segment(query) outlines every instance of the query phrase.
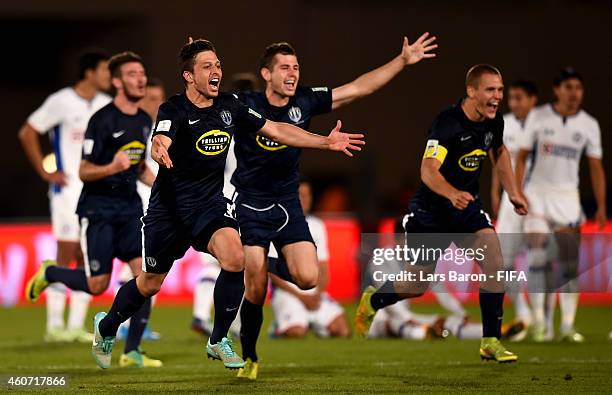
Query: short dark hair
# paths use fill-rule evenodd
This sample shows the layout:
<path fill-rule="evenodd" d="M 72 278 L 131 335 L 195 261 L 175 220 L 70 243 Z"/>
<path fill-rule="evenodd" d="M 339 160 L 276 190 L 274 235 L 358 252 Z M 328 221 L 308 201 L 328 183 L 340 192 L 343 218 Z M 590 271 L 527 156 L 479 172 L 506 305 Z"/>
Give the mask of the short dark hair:
<path fill-rule="evenodd" d="M 120 70 L 121 66 L 127 63 L 135 62 L 140 63 L 144 68 L 144 63 L 141 57 L 135 53 L 130 51 L 126 51 L 114 55 L 110 58 L 109 63 L 109 70 L 112 78 L 120 77 Z"/>
<path fill-rule="evenodd" d="M 582 75 L 577 72 L 573 67 L 568 66 L 562 69 L 559 74 L 553 81 L 553 86 L 557 87 L 561 85 L 561 83 L 567 80 L 572 79 L 578 79 L 581 83 L 585 83 L 584 82 Z"/>
<path fill-rule="evenodd" d="M 146 86 L 149 87 L 159 87 L 163 89 L 164 88 L 164 84 L 163 83 L 159 78 L 153 77 L 148 77 Z"/>
<path fill-rule="evenodd" d="M 536 85 L 533 81 L 520 79 L 511 83 L 509 87 L 510 88 L 522 89 L 528 96 L 538 96 L 538 90 Z"/>
<path fill-rule="evenodd" d="M 468 86 L 477 87 L 477 86 L 482 75 L 487 74 L 493 74 L 501 76 L 499 69 L 489 64 L 478 64 L 471 67 L 466 74 L 465 84 L 467 88 Z"/>
<path fill-rule="evenodd" d="M 85 78 L 85 75 L 88 70 L 95 70 L 98 66 L 100 62 L 109 60 L 109 55 L 105 51 L 97 49 L 90 49 L 81 53 L 78 60 L 78 79 L 79 81 Z"/>
<path fill-rule="evenodd" d="M 279 43 L 274 43 L 266 47 L 260 59 L 260 69 L 263 68 L 272 69 L 274 65 L 273 62 L 274 57 L 278 54 L 287 55 L 292 55 L 297 56 L 295 49 L 287 42 L 277 42 Z"/>
<path fill-rule="evenodd" d="M 179 53 L 179 64 L 181 75 L 181 79 L 184 71 L 193 72 L 194 69 L 195 59 L 200 52 L 211 51 L 215 53 L 217 52 L 212 42 L 204 39 L 197 39 L 193 41 L 184 45 L 181 49 Z"/>

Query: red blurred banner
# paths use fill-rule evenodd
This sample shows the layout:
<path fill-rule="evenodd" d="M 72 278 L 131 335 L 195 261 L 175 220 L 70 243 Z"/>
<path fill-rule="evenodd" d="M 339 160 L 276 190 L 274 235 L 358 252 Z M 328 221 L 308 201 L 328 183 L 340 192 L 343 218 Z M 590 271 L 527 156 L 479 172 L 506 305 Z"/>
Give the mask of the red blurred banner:
<path fill-rule="evenodd" d="M 24 302 L 24 288 L 28 279 L 35 271 L 41 261 L 45 259 L 54 259 L 56 254 L 56 242 L 52 234 L 50 225 L 46 224 L 24 225 L 6 224 L 0 226 L 0 305 L 10 306 Z M 359 294 L 360 266 L 358 260 L 360 241 L 360 227 L 356 220 L 348 218 L 329 218 L 324 220 L 329 237 L 330 262 L 329 260 L 330 280 L 328 291 L 332 297 L 344 302 L 354 302 Z M 159 303 L 191 303 L 193 288 L 204 265 L 201 254 L 190 249 L 184 258 L 175 263 L 163 286 L 158 298 Z M 116 290 L 118 273 L 122 262 L 115 261 L 112 285 L 106 293 L 97 298 L 102 301 L 110 301 Z M 612 304 L 612 293 L 604 294 L 584 294 L 581 299 Z M 601 273 L 593 273 L 593 281 L 610 281 L 610 274 L 607 265 L 601 265 Z M 392 232 L 392 220 L 381 221 L 380 233 Z M 583 232 L 588 233 L 596 232 L 595 224 L 587 223 L 583 228 Z M 594 253 L 596 246 L 584 245 L 588 253 Z M 603 232 L 612 233 L 612 221 Z"/>

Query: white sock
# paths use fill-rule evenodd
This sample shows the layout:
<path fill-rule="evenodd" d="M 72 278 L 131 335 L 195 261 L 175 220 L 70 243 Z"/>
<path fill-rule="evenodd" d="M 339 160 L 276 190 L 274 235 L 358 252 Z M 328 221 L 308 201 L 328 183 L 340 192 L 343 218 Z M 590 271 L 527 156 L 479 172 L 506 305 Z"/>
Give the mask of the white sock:
<path fill-rule="evenodd" d="M 52 283 L 46 290 L 47 323 L 47 331 L 60 329 L 60 330 L 64 328 L 64 314 L 66 299 L 66 287 L 60 283 Z"/>
<path fill-rule="evenodd" d="M 194 297 L 193 314 L 194 318 L 200 319 L 202 321 L 208 321 L 211 319 L 212 309 L 214 302 L 214 289 L 215 283 L 213 279 L 207 278 L 201 278 L 196 285 L 194 289 Z"/>
<path fill-rule="evenodd" d="M 466 322 L 462 327 L 458 337 L 460 339 L 481 339 L 483 336 L 483 328 L 482 323 Z"/>
<path fill-rule="evenodd" d="M 534 325 L 543 326 L 545 322 L 545 304 L 546 278 L 546 274 L 545 270 L 546 266 L 546 250 L 543 248 L 533 248 L 528 250 L 529 280 L 530 299 L 533 313 Z"/>
<path fill-rule="evenodd" d="M 574 324 L 579 298 L 579 293 L 560 293 L 561 322 L 561 332 L 568 332 L 574 330 Z"/>
<path fill-rule="evenodd" d="M 527 326 L 531 324 L 532 318 L 532 314 L 526 297 L 523 292 L 513 293 L 514 298 L 513 302 L 515 309 L 517 319 L 525 323 Z"/>
<path fill-rule="evenodd" d="M 85 292 L 81 291 L 76 291 L 72 290 L 70 296 L 69 316 L 68 321 L 68 329 L 80 329 L 84 328 L 85 321 L 90 301 L 93 297 L 91 295 Z"/>
<path fill-rule="evenodd" d="M 545 310 L 545 319 L 546 337 L 552 340 L 554 337 L 554 320 L 557 298 L 557 292 L 546 293 Z"/>

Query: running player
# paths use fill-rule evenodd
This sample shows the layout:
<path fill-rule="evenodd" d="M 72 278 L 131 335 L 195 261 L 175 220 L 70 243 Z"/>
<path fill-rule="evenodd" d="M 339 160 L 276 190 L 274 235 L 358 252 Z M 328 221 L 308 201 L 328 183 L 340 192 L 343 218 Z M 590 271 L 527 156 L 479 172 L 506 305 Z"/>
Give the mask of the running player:
<path fill-rule="evenodd" d="M 25 152 L 32 165 L 43 180 L 49 183 L 50 206 L 53 234 L 57 240 L 57 264 L 66 268 L 71 262 L 76 261 L 78 267 L 83 267 L 83 260 L 79 245 L 79 226 L 78 217 L 75 212 L 82 185 L 78 172 L 83 136 L 90 117 L 112 99 L 102 91 L 107 91 L 110 87 L 110 77 L 108 69 L 108 57 L 104 52 L 90 51 L 82 54 L 79 60 L 78 82 L 73 86 L 64 88 L 49 96 L 41 106 L 28 119 L 19 132 L 19 137 Z M 67 329 L 64 325 L 64 311 L 66 300 L 66 288 L 61 284 L 54 284 L 46 292 L 47 319 L 45 341 L 77 341 L 90 342 L 92 335 L 84 330 L 84 322 L 91 296 L 83 292 L 75 291 L 70 293 L 70 308 Z M 51 174 L 44 170 L 42 153 L 38 135 L 49 133 L 54 152 L 57 170 Z"/>
<path fill-rule="evenodd" d="M 509 270 L 513 270 L 516 258 L 523 250 L 524 244 L 522 235 L 523 229 L 523 217 L 516 214 L 505 193 L 500 194 L 501 186 L 496 172 L 492 172 L 491 193 L 491 198 L 493 213 L 497 217 L 496 230 L 500 237 L 500 243 L 505 266 Z M 512 83 L 508 90 L 508 105 L 510 112 L 504 115 L 504 130 L 503 141 L 510 155 L 514 170 L 520 146 L 520 141 L 524 136 L 524 125 L 528 114 L 537 105 L 537 88 L 533 82 L 524 80 L 519 80 Z M 531 322 L 531 312 L 524 293 L 520 288 L 507 293 L 514 305 L 516 321 L 522 323 L 523 329 L 510 339 L 518 342 L 526 337 L 528 327 Z"/>
<path fill-rule="evenodd" d="M 586 151 L 597 208 L 595 219 L 601 230 L 606 224 L 606 197 L 605 174 L 602 162 L 601 132 L 597 120 L 581 108 L 584 92 L 583 77 L 572 68 L 565 68 L 554 81 L 553 90 L 557 101 L 539 107 L 530 113 L 525 128 L 526 137 L 522 142 L 517 162 L 517 176 L 521 181 L 525 173 L 525 193 L 531 205 L 531 211 L 525 222 L 525 232 L 528 233 L 531 301 L 534 317 L 533 338 L 536 342 L 546 340 L 544 320 L 544 290 L 560 293 L 561 321 L 560 338 L 572 342 L 584 342 L 584 337 L 574 329 L 574 322 L 578 303 L 579 291 L 577 282 L 579 234 L 583 216 L 579 196 L 579 165 L 583 151 Z M 546 254 L 545 246 L 553 231 L 558 247 L 558 259 L 562 269 L 563 285 L 552 290 L 545 285 Z M 529 171 L 525 171 L 525 159 L 533 151 L 534 158 Z"/>
<path fill-rule="evenodd" d="M 235 201 L 237 218 L 241 228 L 241 238 L 245 248 L 246 269 L 245 274 L 246 291 L 241 310 L 241 340 L 243 356 L 248 362 L 245 370 L 258 369 L 257 362 L 256 344 L 263 320 L 263 306 L 266 296 L 268 276 L 267 261 L 268 250 L 272 242 L 283 256 L 294 283 L 301 289 L 310 289 L 317 285 L 319 265 L 315 246 L 297 196 L 300 150 L 270 141 L 265 135 L 237 135 L 236 154 L 238 166 L 231 180 L 236 187 Z M 266 84 L 265 92 L 240 92 L 239 97 L 243 102 L 269 119 L 290 123 L 308 131 L 313 116 L 326 113 L 373 93 L 384 86 L 407 66 L 436 55 L 430 52 L 436 48 L 435 39 L 425 32 L 412 46 L 405 37 L 401 53 L 389 62 L 349 83 L 333 89 L 326 87 L 307 87 L 299 85 L 300 67 L 295 50 L 287 43 L 275 43 L 266 48 L 260 62 L 260 73 Z M 247 371 L 238 373 L 251 377 Z"/>
<path fill-rule="evenodd" d="M 273 292 L 271 302 L 274 313 L 275 335 L 289 337 L 304 337 L 311 328 L 319 337 L 349 337 L 351 332 L 346 315 L 342 306 L 327 294 L 326 289 L 329 282 L 328 260 L 329 256 L 326 227 L 324 223 L 317 217 L 309 213 L 312 206 L 312 190 L 310 184 L 302 181 L 299 186 L 299 197 L 310 232 L 317 247 L 317 259 L 320 265 L 317 286 L 309 290 L 301 290 L 295 285 L 272 274 L 270 276 L 275 288 Z M 278 263 L 279 259 L 278 254 L 273 245 L 270 250 L 269 257 L 270 267 Z"/>
<path fill-rule="evenodd" d="M 352 157 L 350 150 L 360 150 L 362 135 L 340 133 L 340 121 L 327 137 L 311 134 L 291 125 L 269 121 L 255 111 L 245 106 L 232 94 L 218 93 L 222 76 L 221 66 L 213 44 L 206 40 L 195 40 L 183 46 L 179 55 L 181 73 L 185 86 L 185 92 L 172 97 L 160 107 L 153 139 L 152 156 L 161 166 L 153 187 L 150 203 L 143 221 L 143 273 L 120 288 L 109 313 L 97 313 L 94 322 L 94 340 L 92 351 L 98 365 L 104 368 L 109 367 L 116 332 L 120 324 L 139 310 L 145 301 L 158 292 L 174 261 L 182 257 L 191 245 L 198 251 L 211 253 L 220 263 L 221 269 L 214 291 L 215 313 L 214 326 L 206 347 L 209 358 L 222 360 L 225 367 L 232 369 L 243 367 L 245 362 L 234 352 L 231 340 L 227 338 L 227 332 L 237 313 L 244 291 L 244 255 L 231 202 L 222 195 L 223 175 L 228 146 L 234 135 L 260 132 L 270 140 L 287 145 L 340 151 Z"/>
<path fill-rule="evenodd" d="M 112 102 L 93 115 L 86 130 L 79 175 L 84 183 L 77 209 L 81 224 L 81 245 L 85 261 L 85 270 L 74 270 L 58 267 L 51 261 L 44 262 L 41 268 L 28 284 L 27 295 L 30 300 L 36 300 L 40 294 L 50 283 L 61 282 L 71 289 L 84 291 L 98 296 L 107 289 L 111 276 L 113 260 L 116 257 L 129 264 L 136 275 L 140 273 L 142 265 L 141 254 L 141 232 L 142 202 L 136 190 L 137 178 L 151 186 L 155 177 L 144 162 L 146 138 L 149 134 L 152 122 L 150 117 L 138 107 L 138 102 L 145 96 L 146 76 L 142 59 L 134 53 L 124 52 L 111 57 L 109 64 L 115 96 Z M 142 353 L 139 346 L 150 312 L 150 297 L 139 306 L 138 312 L 131 324 L 125 346 L 125 351 L 120 360 L 120 366 L 157 367 L 162 365 L 161 361 L 151 359 Z"/>
<path fill-rule="evenodd" d="M 443 233 L 474 233 L 476 237 L 475 246 L 480 249 L 487 245 L 485 259 L 479 262 L 487 279 L 494 277 L 503 266 L 499 242 L 488 214 L 484 211 L 478 194 L 479 188 L 478 182 L 482 161 L 490 155 L 501 182 L 517 212 L 523 215 L 527 213 L 527 207 L 514 178 L 509 154 L 503 143 L 503 118 L 497 112 L 503 98 L 503 85 L 501 73 L 493 66 L 480 64 L 472 67 L 466 75 L 466 97 L 457 104 L 438 115 L 429 132 L 429 138 L 421 164 L 421 175 L 422 183 L 411 201 L 410 212 L 403 221 L 407 240 L 414 246 L 426 245 L 445 250 L 454 238 L 445 240 Z M 483 329 L 480 351 L 481 358 L 501 362 L 514 362 L 518 357 L 504 348 L 500 342 L 503 310 L 503 285 L 493 279 L 481 282 L 480 301 Z M 367 334 L 377 310 L 407 298 L 422 295 L 428 287 L 428 281 L 423 281 L 407 288 L 404 283 L 388 281 L 376 291 L 373 286 L 366 289 L 361 298 L 355 322 L 357 334 L 363 337 Z M 419 261 L 415 266 L 408 266 L 406 270 L 418 269 L 420 274 L 428 275 L 435 271 L 436 259 Z M 424 238 L 423 233 L 436 234 L 433 238 Z"/>

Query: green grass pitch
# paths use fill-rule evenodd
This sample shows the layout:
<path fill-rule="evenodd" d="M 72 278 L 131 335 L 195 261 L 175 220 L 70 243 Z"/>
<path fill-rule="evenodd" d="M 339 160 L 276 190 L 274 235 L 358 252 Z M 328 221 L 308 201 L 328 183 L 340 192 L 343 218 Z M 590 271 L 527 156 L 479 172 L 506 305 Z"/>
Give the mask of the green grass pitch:
<path fill-rule="evenodd" d="M 500 364 L 479 361 L 477 341 L 459 341 L 451 338 L 441 341 L 412 342 L 397 339 L 379 340 L 342 340 L 309 338 L 301 340 L 272 340 L 263 335 L 259 348 L 260 365 L 260 379 L 254 383 L 237 379 L 234 371 L 225 370 L 219 362 L 207 360 L 204 353 L 204 340 L 190 331 L 191 308 L 185 307 L 161 307 L 153 309 L 152 326 L 164 336 L 159 342 L 143 342 L 143 348 L 151 355 L 165 361 L 162 369 L 122 369 L 116 365 L 124 343 L 116 344 L 112 367 L 106 372 L 96 367 L 90 354 L 90 346 L 85 344 L 48 345 L 43 343 L 44 311 L 41 307 L 9 309 L 0 309 L 0 374 L 69 374 L 71 392 L 120 392 L 148 393 L 152 392 L 261 393 L 359 393 L 435 392 L 504 393 L 542 392 L 553 393 L 603 393 L 612 391 L 612 341 L 607 339 L 612 326 L 612 307 L 582 307 L 579 311 L 577 325 L 588 340 L 582 345 L 559 343 L 535 344 L 527 342 L 506 344 L 521 357 L 517 364 Z M 270 312 L 267 308 L 264 334 L 269 322 Z M 90 315 L 101 308 L 92 307 Z M 348 306 L 352 318 L 354 306 Z M 419 310 L 430 309 L 419 305 Z"/>

